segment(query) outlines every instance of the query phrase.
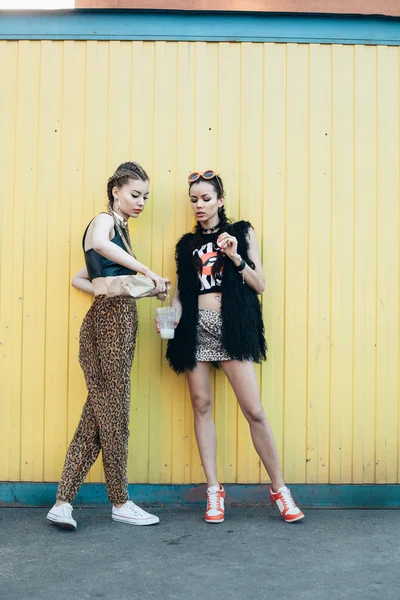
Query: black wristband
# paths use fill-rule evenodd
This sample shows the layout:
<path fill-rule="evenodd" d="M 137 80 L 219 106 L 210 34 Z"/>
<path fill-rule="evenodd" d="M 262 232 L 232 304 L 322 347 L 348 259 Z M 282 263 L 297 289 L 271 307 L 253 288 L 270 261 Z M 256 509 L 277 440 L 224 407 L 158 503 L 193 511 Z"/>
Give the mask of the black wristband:
<path fill-rule="evenodd" d="M 235 264 L 235 269 L 239 272 L 243 271 L 246 266 L 247 263 L 246 262 L 244 259 L 242 259 L 240 265 L 236 266 Z"/>

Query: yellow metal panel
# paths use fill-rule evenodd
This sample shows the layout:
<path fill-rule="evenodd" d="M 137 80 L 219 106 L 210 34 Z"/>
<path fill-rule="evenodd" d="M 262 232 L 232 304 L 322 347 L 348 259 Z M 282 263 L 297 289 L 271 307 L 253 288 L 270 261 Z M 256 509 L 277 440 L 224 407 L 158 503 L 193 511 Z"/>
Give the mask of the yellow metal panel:
<path fill-rule="evenodd" d="M 286 170 L 286 251 L 285 274 L 286 281 L 285 298 L 285 389 L 284 412 L 284 477 L 289 481 L 305 481 L 306 463 L 306 425 L 307 375 L 308 271 L 309 181 L 308 143 L 309 131 L 309 50 L 308 46 L 290 45 L 288 49 L 287 61 Z"/>
<path fill-rule="evenodd" d="M 376 47 L 355 47 L 355 162 L 354 166 L 355 182 L 354 196 L 355 201 L 354 274 L 354 370 L 353 477 L 353 483 L 373 483 L 375 473 L 375 425 L 376 345 L 376 187 L 377 180 L 376 162 Z"/>
<path fill-rule="evenodd" d="M 307 431 L 307 468 L 306 479 L 308 483 L 327 483 L 329 479 L 329 413 L 330 391 L 330 343 L 331 249 L 331 108 L 331 47 L 314 45 L 310 47 L 309 152 L 309 237 L 308 258 L 309 274 L 308 297 L 308 358 Z"/>
<path fill-rule="evenodd" d="M 331 381 L 330 434 L 330 481 L 340 483 L 352 483 L 353 448 L 352 444 L 353 422 L 353 336 L 354 258 L 354 69 L 354 47 L 334 46 L 332 50 L 332 219 L 332 253 L 331 257 L 332 271 L 331 310 Z"/>
<path fill-rule="evenodd" d="M 24 149 L 25 154 L 24 165 L 16 192 L 24 199 L 24 226 L 22 243 L 24 247 L 23 280 L 23 295 L 21 299 L 23 310 L 23 321 L 21 395 L 21 481 L 43 481 L 43 437 L 45 345 L 46 285 L 46 255 L 47 219 L 45 218 L 49 196 L 39 193 L 39 171 L 40 159 L 37 152 L 37 141 L 43 130 L 43 122 L 40 113 L 40 106 L 44 106 L 42 94 L 44 91 L 36 74 L 40 71 L 41 47 L 40 42 L 27 47 L 28 52 L 24 56 L 26 63 L 19 63 L 26 73 L 27 77 L 25 92 L 27 101 L 26 130 Z M 31 201 L 36 195 L 36 202 Z"/>
<path fill-rule="evenodd" d="M 19 399 L 15 393 L 15 379 L 13 379 L 13 370 L 18 364 L 18 351 L 13 345 L 12 313 L 15 305 L 20 306 L 21 300 L 16 301 L 13 292 L 13 229 L 14 225 L 13 216 L 15 197 L 14 189 L 15 175 L 16 129 L 18 70 L 18 45 L 1 41 L 0 46 L 0 76 L 4 90 L 0 97 L 0 113 L 2 117 L 2 126 L 0 132 L 0 195 L 2 200 L 0 209 L 1 231 L 0 247 L 1 251 L 0 264 L 0 408 L 0 480 L 8 481 L 19 477 L 19 460 L 18 449 L 19 439 L 18 422 L 14 413 L 15 407 L 19 407 Z M 16 248 L 19 254 L 20 249 Z"/>
<path fill-rule="evenodd" d="M 22 410 L 23 352 L 23 331 L 24 323 L 29 318 L 23 307 L 24 285 L 24 261 L 25 257 L 23 236 L 20 234 L 24 227 L 25 217 L 25 207 L 28 200 L 33 169 L 36 169 L 37 159 L 31 153 L 36 150 L 37 134 L 37 111 L 33 110 L 37 101 L 38 87 L 37 83 L 38 65 L 40 58 L 40 42 L 33 43 L 21 42 L 18 60 L 18 76 L 17 109 L 15 124 L 16 128 L 14 203 L 10 207 L 13 211 L 8 216 L 8 221 L 13 233 L 11 248 L 13 265 L 11 281 L 11 322 L 6 324 L 6 328 L 10 330 L 11 338 L 10 350 L 11 362 L 11 381 L 9 434 L 10 438 L 9 453 L 9 475 L 11 480 L 20 480 L 22 475 L 21 462 L 21 422 L 23 417 Z M 31 199 L 36 196 L 36 184 Z M 2 278 L 2 285 L 9 283 Z M 31 109 L 29 103 L 33 101 Z M 7 209 L 7 197 L 5 206 Z"/>
<path fill-rule="evenodd" d="M 84 227 L 96 213 L 106 208 L 106 179 L 120 162 L 133 159 L 143 164 L 151 178 L 151 195 L 144 215 L 130 226 L 134 249 L 141 260 L 174 279 L 173 251 L 176 240 L 193 225 L 185 178 L 191 169 L 217 168 L 225 179 L 227 215 L 252 221 L 262 252 L 267 282 L 263 305 L 269 350 L 268 362 L 257 368 L 263 403 L 273 428 L 287 481 L 320 483 L 393 482 L 399 481 L 399 115 L 399 53 L 395 48 L 220 43 L 24 41 L 0 43 L 0 72 L 4 90 L 0 97 L 1 130 L 0 163 L 1 196 L 0 383 L 0 477 L 4 480 L 57 480 L 87 392 L 77 358 L 79 329 L 91 300 L 70 287 L 70 278 L 83 264 L 81 240 Z M 164 358 L 165 346 L 154 330 L 155 299 L 139 301 L 139 338 L 132 374 L 132 410 L 129 468 L 129 481 L 161 483 L 199 482 L 204 480 L 193 429 L 191 403 L 184 378 L 173 375 Z M 218 474 L 223 481 L 254 482 L 269 481 L 252 446 L 247 423 L 223 374 L 212 374 L 218 442 Z M 104 481 L 100 460 L 89 473 L 88 481 Z"/>
<path fill-rule="evenodd" d="M 152 249 L 151 264 L 156 273 L 171 274 L 173 270 L 172 259 L 174 240 L 173 212 L 169 208 L 169 204 L 164 198 L 174 196 L 175 186 L 175 152 L 171 150 L 176 146 L 177 58 L 177 43 L 156 42 L 155 51 L 154 130 L 154 149 L 153 158 L 154 172 L 158 172 L 159 176 L 154 178 L 154 196 L 152 200 Z M 156 333 L 154 326 L 154 317 L 157 301 L 151 300 L 152 310 L 150 319 L 151 329 L 148 334 L 153 338 L 153 351 L 151 372 L 150 419 L 151 425 L 149 455 L 149 482 L 154 483 L 170 483 L 172 472 L 172 403 L 173 393 L 171 384 L 172 376 L 163 358 L 165 344 Z"/>
<path fill-rule="evenodd" d="M 398 462 L 397 458 L 399 409 L 398 399 L 399 389 L 398 383 L 399 369 L 399 204 L 398 186 L 399 176 L 399 59 L 398 48 L 377 48 L 377 71 L 378 131 L 377 164 L 378 168 L 377 249 L 377 354 L 376 399 L 376 483 L 397 483 Z"/>

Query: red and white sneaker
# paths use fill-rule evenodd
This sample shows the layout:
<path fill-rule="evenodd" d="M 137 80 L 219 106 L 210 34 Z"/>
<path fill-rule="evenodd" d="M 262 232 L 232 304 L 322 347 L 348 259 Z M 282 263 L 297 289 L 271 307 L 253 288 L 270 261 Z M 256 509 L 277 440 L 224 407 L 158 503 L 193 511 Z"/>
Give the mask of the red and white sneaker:
<path fill-rule="evenodd" d="M 297 506 L 292 497 L 289 489 L 285 486 L 280 488 L 275 493 L 270 487 L 270 495 L 271 499 L 277 506 L 282 516 L 286 522 L 295 522 L 300 520 L 304 518 L 304 514 Z"/>
<path fill-rule="evenodd" d="M 225 491 L 222 485 L 220 483 L 219 486 L 214 486 L 207 489 L 207 509 L 205 515 L 205 521 L 208 523 L 222 523 L 224 520 L 224 515 L 225 511 L 224 509 Z"/>

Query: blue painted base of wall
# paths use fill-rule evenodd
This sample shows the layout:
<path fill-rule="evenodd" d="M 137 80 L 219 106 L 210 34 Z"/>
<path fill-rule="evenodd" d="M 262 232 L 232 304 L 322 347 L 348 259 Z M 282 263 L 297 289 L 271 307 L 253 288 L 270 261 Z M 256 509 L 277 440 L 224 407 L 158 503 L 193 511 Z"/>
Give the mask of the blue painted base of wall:
<path fill-rule="evenodd" d="M 109 10 L 101 11 L 93 10 L 45 11 L 0 11 L 0 39 L 15 40 L 151 40 L 194 41 L 261 42 L 393 45 L 400 46 L 400 19 L 375 16 L 346 16 L 227 12 L 223 13 L 161 11 Z"/>
<path fill-rule="evenodd" d="M 290 485 L 292 493 L 299 505 L 305 508 L 400 508 L 400 485 Z M 156 506 L 193 505 L 203 504 L 205 496 L 205 485 L 174 485 L 130 484 L 129 489 L 130 497 L 139 504 Z M 51 506 L 54 502 L 57 487 L 57 483 L 16 483 L 2 482 L 0 486 L 0 506 L 7 506 L 11 507 L 22 506 L 28 507 Z M 253 504 L 269 504 L 268 493 L 269 485 L 226 484 L 225 488 L 227 493 L 227 503 L 244 505 Z M 100 505 L 108 503 L 105 484 L 84 484 L 74 502 L 75 506 L 89 506 Z"/>

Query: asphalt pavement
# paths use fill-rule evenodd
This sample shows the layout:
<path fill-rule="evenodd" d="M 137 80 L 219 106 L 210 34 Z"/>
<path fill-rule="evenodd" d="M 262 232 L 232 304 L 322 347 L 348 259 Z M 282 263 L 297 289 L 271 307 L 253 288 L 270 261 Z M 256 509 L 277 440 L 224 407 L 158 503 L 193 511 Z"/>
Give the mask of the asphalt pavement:
<path fill-rule="evenodd" d="M 0 600 L 84 600 L 88 599 L 125 600 L 258 600 L 270 598 L 276 600 L 400 600 L 400 512 L 396 510 L 307 510 L 305 521 L 294 524 L 285 524 L 275 509 L 262 507 L 228 507 L 225 522 L 219 525 L 206 524 L 200 507 L 154 509 L 161 519 L 161 524 L 148 527 L 138 527 L 112 522 L 110 507 L 74 509 L 74 517 L 78 523 L 77 532 L 64 532 L 45 520 L 47 508 L 0 508 Z"/>

